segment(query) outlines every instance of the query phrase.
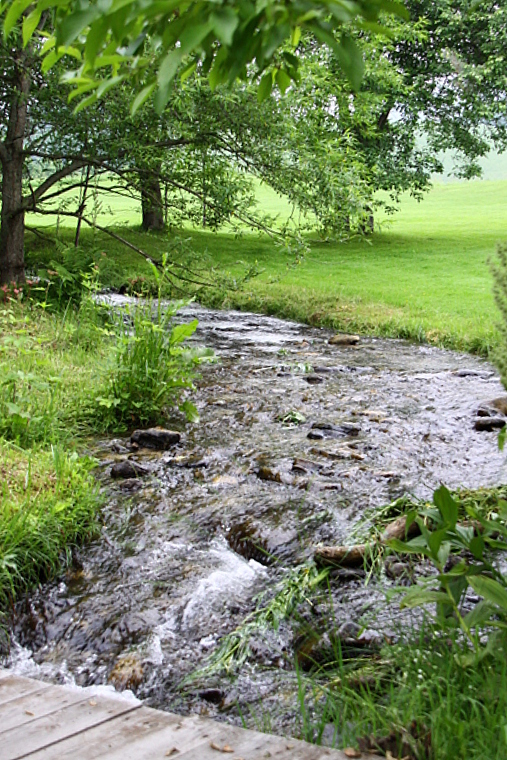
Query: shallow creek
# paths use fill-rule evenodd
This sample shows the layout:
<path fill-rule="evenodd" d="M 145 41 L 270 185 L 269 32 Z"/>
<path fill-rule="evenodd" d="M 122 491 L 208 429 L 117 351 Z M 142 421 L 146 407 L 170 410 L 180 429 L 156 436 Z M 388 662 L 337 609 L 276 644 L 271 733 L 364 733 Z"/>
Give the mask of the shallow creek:
<path fill-rule="evenodd" d="M 287 622 L 276 631 L 263 631 L 251 641 L 252 654 L 234 682 L 219 673 L 181 689 L 182 680 L 207 660 L 221 636 L 234 629 L 255 606 L 254 597 L 265 589 L 269 593 L 291 568 L 309 558 L 316 543 L 344 543 L 363 514 L 408 492 L 426 498 L 437 485 L 476 487 L 506 482 L 505 457 L 497 451 L 496 434 L 473 430 L 474 410 L 483 402 L 505 393 L 490 365 L 473 357 L 400 341 L 363 338 L 357 346 L 329 345 L 330 332 L 263 316 L 190 307 L 183 311 L 184 320 L 200 319 L 195 340 L 215 349 L 219 362 L 203 367 L 194 398 L 202 419 L 198 425 L 172 424 L 183 432 L 182 442 L 167 452 L 125 452 L 120 445 L 103 440 L 93 453 L 101 459 L 100 478 L 109 493 L 102 538 L 79 553 L 76 566 L 57 582 L 48 584 L 18 606 L 12 622 L 13 646 L 7 664 L 16 671 L 58 682 L 72 681 L 80 685 L 105 684 L 118 661 L 128 655 L 139 675 L 136 694 L 153 706 L 181 712 L 198 711 L 239 723 L 241 713 L 250 724 L 271 715 L 270 728 L 291 731 L 295 697 L 294 655 L 297 630 Z M 390 635 L 396 624 L 398 604 L 386 605 L 380 583 L 368 585 L 355 573 L 331 581 L 336 626 L 355 622 L 380 635 Z M 131 455 L 150 469 L 137 487 L 109 478 L 110 464 Z M 316 628 L 324 624 L 317 608 L 313 610 Z"/>

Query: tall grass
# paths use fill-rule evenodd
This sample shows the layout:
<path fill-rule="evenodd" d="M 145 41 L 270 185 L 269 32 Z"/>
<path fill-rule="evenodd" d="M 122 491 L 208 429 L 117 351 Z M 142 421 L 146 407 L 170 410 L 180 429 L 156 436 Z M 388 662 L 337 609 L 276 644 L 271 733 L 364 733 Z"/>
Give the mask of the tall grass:
<path fill-rule="evenodd" d="M 116 315 L 114 332 L 115 340 L 115 357 L 105 378 L 105 388 L 96 399 L 97 405 L 96 414 L 105 429 L 124 429 L 134 425 L 162 421 L 169 408 L 179 407 L 189 420 L 196 421 L 198 417 L 197 410 L 190 400 L 182 400 L 183 391 L 192 389 L 196 366 L 204 359 L 209 357 L 206 351 L 185 349 L 182 344 L 196 331 L 197 319 L 187 324 L 173 324 L 173 318 L 181 304 L 162 305 L 159 297 L 156 301 L 150 300 L 142 304 L 135 304 Z"/>
<path fill-rule="evenodd" d="M 503 760 L 507 755 L 507 661 L 483 661 L 473 668 L 464 668 L 459 665 L 460 656 L 464 653 L 463 645 L 448 638 L 436 638 L 430 628 L 423 628 L 415 636 L 394 646 L 386 647 L 367 666 L 352 668 L 337 647 L 336 662 L 324 672 L 316 670 L 311 676 L 299 675 L 299 731 L 303 739 L 321 743 L 324 732 L 334 735 L 333 746 L 357 748 L 367 756 L 374 750 L 385 756 L 389 750 L 394 758 L 407 757 L 419 760 Z"/>
<path fill-rule="evenodd" d="M 48 452 L 37 448 L 27 451 L 0 438 L 0 609 L 12 604 L 20 594 L 41 580 L 51 577 L 72 560 L 72 553 L 75 546 L 96 534 L 99 525 L 98 518 L 101 500 L 96 482 L 91 474 L 93 462 L 74 453 L 69 454 L 53 445 Z"/>

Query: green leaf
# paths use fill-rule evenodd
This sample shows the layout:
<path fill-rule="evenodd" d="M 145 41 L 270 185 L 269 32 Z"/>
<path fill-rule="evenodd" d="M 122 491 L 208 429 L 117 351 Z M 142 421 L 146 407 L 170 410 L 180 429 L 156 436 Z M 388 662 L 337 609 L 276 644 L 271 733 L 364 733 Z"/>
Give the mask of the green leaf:
<path fill-rule="evenodd" d="M 171 332 L 170 340 L 170 344 L 174 345 L 182 342 L 189 337 L 194 333 L 198 325 L 198 320 L 195 320 L 190 323 L 182 324 L 174 326 Z"/>
<path fill-rule="evenodd" d="M 287 72 L 282 69 L 278 69 L 276 76 L 276 82 L 283 95 L 291 83 L 291 79 Z"/>
<path fill-rule="evenodd" d="M 432 531 L 429 536 L 428 541 L 428 545 L 431 551 L 434 558 L 438 560 L 438 556 L 441 545 L 447 535 L 447 528 L 443 528 L 443 529 Z"/>
<path fill-rule="evenodd" d="M 475 536 L 470 542 L 468 547 L 476 559 L 481 560 L 483 556 L 483 553 L 485 548 L 485 544 L 484 539 L 480 536 Z"/>
<path fill-rule="evenodd" d="M 40 9 L 36 7 L 30 14 L 23 19 L 22 29 L 23 47 L 27 45 L 39 23 L 41 17 L 41 13 Z"/>
<path fill-rule="evenodd" d="M 259 103 L 262 102 L 268 98 L 272 90 L 273 80 L 271 72 L 264 74 L 261 80 L 258 87 L 257 92 L 257 98 Z"/>
<path fill-rule="evenodd" d="M 212 26 L 211 21 L 206 22 L 208 23 L 194 25 L 186 27 L 180 38 L 181 46 L 180 50 L 185 54 L 193 52 L 199 47 L 203 40 L 207 37 L 211 30 Z"/>
<path fill-rule="evenodd" d="M 169 51 L 161 63 L 158 73 L 158 87 L 155 98 L 155 106 L 157 113 L 161 113 L 167 102 L 169 95 L 170 87 L 180 65 L 183 55 L 181 48 Z"/>
<path fill-rule="evenodd" d="M 97 89 L 96 93 L 98 98 L 99 98 L 125 79 L 125 75 L 118 75 L 105 80 L 101 83 Z"/>
<path fill-rule="evenodd" d="M 107 19 L 99 19 L 91 25 L 86 38 L 86 42 L 84 52 L 84 59 L 93 64 L 100 48 L 106 37 L 108 29 Z"/>
<path fill-rule="evenodd" d="M 66 46 L 73 42 L 81 33 L 85 29 L 95 21 L 100 14 L 100 10 L 95 6 L 83 11 L 77 11 L 70 14 L 64 19 L 58 28 L 57 39 L 59 45 Z"/>
<path fill-rule="evenodd" d="M 239 23 L 239 18 L 232 8 L 228 7 L 225 7 L 215 12 L 211 15 L 211 22 L 212 28 L 220 41 L 224 44 L 230 46 L 232 43 L 235 31 Z"/>
<path fill-rule="evenodd" d="M 458 517 L 458 505 L 452 497 L 448 489 L 443 485 L 433 493 L 433 501 L 439 510 L 442 517 L 453 529 L 456 525 Z"/>
<path fill-rule="evenodd" d="M 437 553 L 438 561 L 442 567 L 444 566 L 449 556 L 451 549 L 451 543 L 448 541 L 443 541 L 440 546 Z"/>
<path fill-rule="evenodd" d="M 364 64 L 362 52 L 350 35 L 343 34 L 341 39 L 339 49 L 341 52 L 339 59 L 344 72 L 349 80 L 352 87 L 355 91 L 359 90 L 363 76 L 364 70 Z"/>
<path fill-rule="evenodd" d="M 296 26 L 292 31 L 291 39 L 291 43 L 294 48 L 296 48 L 301 38 L 301 28 L 300 26 Z"/>
<path fill-rule="evenodd" d="M 134 100 L 131 107 L 131 115 L 134 116 L 137 112 L 144 104 L 149 98 L 153 92 L 156 86 L 156 83 L 152 83 L 143 88 L 137 95 Z"/>
<path fill-rule="evenodd" d="M 507 610 L 507 589 L 501 585 L 498 581 L 483 575 L 469 576 L 469 582 L 475 592 L 488 601 L 493 603 L 505 610 Z"/>
<path fill-rule="evenodd" d="M 472 610 L 464 616 L 464 623 L 469 629 L 484 625 L 491 617 L 492 613 L 496 613 L 496 608 L 492 607 L 490 603 L 484 600 L 476 604 Z"/>
<path fill-rule="evenodd" d="M 197 409 L 193 403 L 187 400 L 180 405 L 180 410 L 185 414 L 188 421 L 194 423 L 199 422 L 200 417 Z"/>
<path fill-rule="evenodd" d="M 41 69 L 42 73 L 44 74 L 48 73 L 51 68 L 59 61 L 62 56 L 56 49 L 52 49 L 44 58 L 42 62 Z"/>
<path fill-rule="evenodd" d="M 408 592 L 401 602 L 401 608 L 412 608 L 430 603 L 434 603 L 452 606 L 449 598 L 447 594 L 443 592 L 427 590 L 420 587 L 416 587 L 409 592 Z"/>
<path fill-rule="evenodd" d="M 408 542 L 404 542 L 398 539 L 392 539 L 387 542 L 387 546 L 399 553 L 420 554 L 427 556 L 430 554 L 422 536 Z"/>
<path fill-rule="evenodd" d="M 446 582 L 446 586 L 452 595 L 452 596 L 457 605 L 468 586 L 468 579 L 463 575 L 452 577 L 450 575 L 450 580 Z"/>
<path fill-rule="evenodd" d="M 6 14 L 3 24 L 4 39 L 6 39 L 26 9 L 32 4 L 33 0 L 15 0 L 10 7 Z"/>
<path fill-rule="evenodd" d="M 6 402 L 6 404 L 7 412 L 9 416 L 20 415 L 21 411 L 21 407 L 18 405 L 14 403 L 10 402 Z"/>
<path fill-rule="evenodd" d="M 92 94 L 80 102 L 76 107 L 72 113 L 77 114 L 83 110 L 97 101 L 97 97 L 96 93 Z"/>

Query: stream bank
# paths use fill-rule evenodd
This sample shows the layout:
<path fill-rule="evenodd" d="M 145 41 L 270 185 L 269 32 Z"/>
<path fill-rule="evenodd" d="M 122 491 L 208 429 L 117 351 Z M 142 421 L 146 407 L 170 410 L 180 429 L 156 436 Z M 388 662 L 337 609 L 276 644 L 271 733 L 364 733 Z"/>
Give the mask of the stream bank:
<path fill-rule="evenodd" d="M 311 558 L 315 544 L 346 544 L 358 520 L 406 493 L 426 499 L 441 481 L 451 488 L 492 486 L 506 481 L 504 457 L 498 450 L 495 433 L 474 430 L 475 410 L 504 391 L 490 364 L 472 357 L 400 341 L 363 338 L 357 345 L 329 344 L 332 332 L 262 316 L 189 307 L 180 314 L 185 320 L 200 319 L 195 340 L 215 349 L 219 362 L 203 367 L 194 397 L 202 421 L 193 427 L 173 419 L 182 440 L 164 452 L 128 448 L 128 439 L 97 443 L 95 454 L 101 458 L 101 479 L 109 494 L 101 539 L 78 553 L 76 566 L 57 582 L 46 585 L 18 605 L 12 623 L 14 645 L 6 664 L 17 672 L 80 685 L 114 683 L 132 689 L 151 706 L 184 712 L 201 712 L 237 723 L 271 714 L 271 730 L 292 732 L 297 683 L 293 663 L 305 623 L 321 629 L 329 624 L 329 606 L 303 603 L 292 621 L 258 632 L 250 642 L 251 654 L 233 681 L 221 671 L 182 687 L 182 681 L 205 664 L 223 637 L 243 622 L 255 607 L 257 594 L 264 592 L 268 600 L 291 569 Z M 338 575 L 331 582 L 334 625 L 346 632 L 362 630 L 371 644 L 396 635 L 397 625 L 410 626 L 410 619 L 401 615 L 395 602 L 387 607 L 382 584 L 365 585 L 360 571 Z M 138 462 L 145 470 L 141 478 L 111 479 L 111 467 L 125 461 Z"/>

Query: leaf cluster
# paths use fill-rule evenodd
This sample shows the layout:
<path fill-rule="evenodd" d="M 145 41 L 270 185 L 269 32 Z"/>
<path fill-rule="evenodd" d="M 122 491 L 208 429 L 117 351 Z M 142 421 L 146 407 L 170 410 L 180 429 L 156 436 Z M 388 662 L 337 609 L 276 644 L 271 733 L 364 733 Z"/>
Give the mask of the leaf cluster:
<path fill-rule="evenodd" d="M 434 566 L 436 573 L 414 585 L 402 600 L 402 607 L 410 608 L 435 603 L 437 609 L 436 624 L 443 629 L 460 628 L 472 647 L 471 657 L 462 659 L 467 664 L 476 658 L 504 650 L 507 645 L 507 579 L 494 560 L 494 551 L 507 551 L 507 501 L 499 501 L 497 511 L 488 516 L 470 504 L 463 504 L 467 519 L 459 521 L 459 505 L 444 485 L 434 492 L 432 507 L 407 514 L 407 532 L 414 521 L 418 526 L 421 534 L 407 542 L 395 539 L 388 542 L 389 547 L 396 552 L 426 557 Z M 482 597 L 481 601 L 472 603 L 468 594 L 470 590 Z M 485 629 L 488 633 L 486 647 L 481 644 L 481 636 Z M 468 611 L 464 610 L 464 604 L 472 607 Z"/>

